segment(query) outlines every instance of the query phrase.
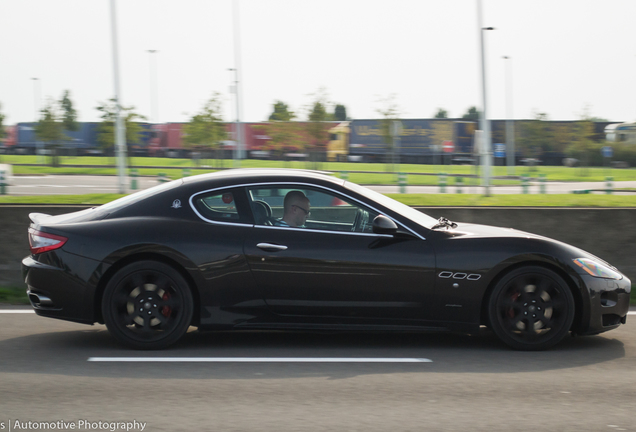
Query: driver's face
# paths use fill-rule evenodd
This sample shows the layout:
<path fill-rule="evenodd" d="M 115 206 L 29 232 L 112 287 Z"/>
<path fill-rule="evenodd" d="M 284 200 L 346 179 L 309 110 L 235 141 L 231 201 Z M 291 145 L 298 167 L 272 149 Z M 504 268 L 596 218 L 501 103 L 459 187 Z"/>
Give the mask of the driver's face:
<path fill-rule="evenodd" d="M 300 202 L 293 205 L 294 215 L 296 226 L 300 226 L 304 225 L 310 213 L 310 205 L 309 200 L 305 202 Z"/>

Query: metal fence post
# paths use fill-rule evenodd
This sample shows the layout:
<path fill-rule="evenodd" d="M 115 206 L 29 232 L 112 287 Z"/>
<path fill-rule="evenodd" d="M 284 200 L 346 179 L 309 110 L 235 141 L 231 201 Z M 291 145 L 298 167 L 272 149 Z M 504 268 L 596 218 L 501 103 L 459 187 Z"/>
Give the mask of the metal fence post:
<path fill-rule="evenodd" d="M 407 174 L 402 172 L 401 172 L 399 173 L 398 174 L 398 181 L 400 193 L 403 194 L 406 192 L 407 178 Z"/>
<path fill-rule="evenodd" d="M 546 194 L 546 176 L 545 174 L 541 174 L 539 175 L 540 187 L 540 193 L 542 194 Z"/>
<path fill-rule="evenodd" d="M 131 183 L 131 187 L 130 185 L 131 190 L 137 190 L 138 188 L 138 173 L 137 169 L 133 168 L 130 171 Z"/>
<path fill-rule="evenodd" d="M 342 171 L 340 177 L 341 179 L 346 181 L 346 179 L 347 181 L 349 176 L 347 171 Z"/>
<path fill-rule="evenodd" d="M 463 188 L 463 177 L 459 176 L 456 178 L 455 184 L 456 182 L 456 193 L 460 194 L 463 193 L 462 186 Z"/>
<path fill-rule="evenodd" d="M 6 195 L 6 187 L 5 172 L 4 170 L 0 170 L 0 195 Z"/>
<path fill-rule="evenodd" d="M 158 176 L 158 182 L 160 183 L 164 183 L 169 181 L 166 174 L 164 173 L 159 173 Z"/>
<path fill-rule="evenodd" d="M 524 194 L 528 194 L 529 192 L 528 184 L 529 180 L 529 178 L 527 175 L 523 175 L 521 176 L 522 192 Z"/>
<path fill-rule="evenodd" d="M 612 176 L 607 176 L 606 179 L 606 194 L 612 194 L 613 190 L 613 180 L 614 180 Z"/>
<path fill-rule="evenodd" d="M 191 172 L 189 168 L 184 168 L 182 172 L 182 177 L 189 177 L 191 174 Z"/>
<path fill-rule="evenodd" d="M 447 178 L 447 174 L 445 173 L 440 173 L 439 176 L 439 183 L 440 193 L 446 193 Z"/>

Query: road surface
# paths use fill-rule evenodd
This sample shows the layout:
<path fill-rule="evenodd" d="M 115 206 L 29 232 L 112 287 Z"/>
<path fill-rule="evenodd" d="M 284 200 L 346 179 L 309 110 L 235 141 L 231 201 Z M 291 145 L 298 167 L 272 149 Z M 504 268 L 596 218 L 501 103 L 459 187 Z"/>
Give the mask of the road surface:
<path fill-rule="evenodd" d="M 119 347 L 101 325 L 89 326 L 39 317 L 31 313 L 4 313 L 0 317 L 0 423 L 14 421 L 118 422 L 135 421 L 146 424 L 145 431 L 283 432 L 288 431 L 506 431 L 636 431 L 636 316 L 629 316 L 625 326 L 598 336 L 568 338 L 556 348 L 545 352 L 516 352 L 505 347 L 486 331 L 480 336 L 442 334 L 233 332 L 188 333 L 180 345 L 165 351 L 131 351 Z M 429 359 L 412 363 L 370 362 L 299 362 L 309 358 L 352 359 Z M 129 361 L 143 357 L 152 359 L 189 358 L 186 362 Z M 237 360 L 258 358 L 254 363 Z"/>

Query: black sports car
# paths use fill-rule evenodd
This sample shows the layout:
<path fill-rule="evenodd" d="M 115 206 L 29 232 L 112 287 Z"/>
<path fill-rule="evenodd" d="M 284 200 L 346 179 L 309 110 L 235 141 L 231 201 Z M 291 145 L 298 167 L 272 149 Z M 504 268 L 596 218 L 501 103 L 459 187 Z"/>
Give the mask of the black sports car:
<path fill-rule="evenodd" d="M 536 350 L 552 347 L 568 333 L 594 334 L 615 328 L 626 321 L 631 281 L 609 264 L 584 251 L 558 241 L 515 230 L 436 219 L 364 187 L 320 173 L 297 170 L 257 170 L 243 169 L 200 175 L 166 183 L 95 208 L 58 216 L 30 214 L 29 240 L 32 254 L 23 260 L 23 271 L 31 302 L 38 315 L 86 323 L 104 323 L 118 341 L 132 348 L 162 349 L 178 341 L 191 325 L 206 329 L 376 330 L 447 330 L 474 333 L 485 324 L 504 342 L 515 349 Z"/>

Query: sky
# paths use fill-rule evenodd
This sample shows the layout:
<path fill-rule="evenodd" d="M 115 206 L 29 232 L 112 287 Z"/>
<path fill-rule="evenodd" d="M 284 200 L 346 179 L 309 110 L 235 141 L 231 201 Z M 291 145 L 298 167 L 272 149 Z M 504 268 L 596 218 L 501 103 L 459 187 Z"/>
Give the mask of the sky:
<path fill-rule="evenodd" d="M 314 95 L 322 90 L 331 102 L 345 105 L 348 116 L 354 119 L 378 118 L 387 98 L 392 97 L 403 118 L 430 118 L 442 107 L 452 117 L 460 117 L 472 106 L 482 107 L 478 0 L 116 0 L 119 51 L 120 101 L 156 122 L 187 122 L 216 91 L 221 95 L 225 121 L 236 120 L 234 96 L 230 91 L 235 65 L 235 22 L 239 22 L 241 121 L 266 121 L 276 100 L 284 101 L 304 120 Z M 532 118 L 540 111 L 553 120 L 575 120 L 587 115 L 615 121 L 636 121 L 636 0 L 482 0 L 482 27 L 495 27 L 494 31 L 484 31 L 488 118 Z M 37 111 L 49 98 L 60 99 L 64 90 L 69 90 L 81 121 L 100 121 L 96 106 L 114 96 L 110 0 L 0 0 L 0 111 L 6 116 L 4 124 L 33 121 Z M 151 73 L 157 73 L 155 116 L 153 119 Z M 238 20 L 233 19 L 234 3 L 238 6 Z"/>

